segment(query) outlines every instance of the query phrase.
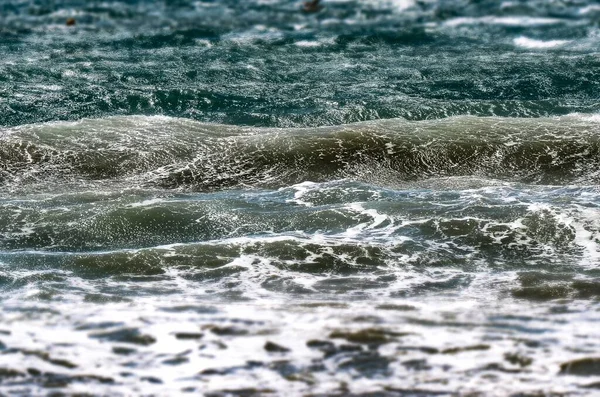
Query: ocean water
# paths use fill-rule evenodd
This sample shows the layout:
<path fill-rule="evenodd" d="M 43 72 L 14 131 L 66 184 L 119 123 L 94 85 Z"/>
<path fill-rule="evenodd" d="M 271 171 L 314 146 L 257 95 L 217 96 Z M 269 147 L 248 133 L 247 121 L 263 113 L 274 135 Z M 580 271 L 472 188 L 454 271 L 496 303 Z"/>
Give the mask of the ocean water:
<path fill-rule="evenodd" d="M 53 0 L 2 0 L 0 8 L 0 396 L 176 396 L 591 396 L 600 394 L 600 7 L 595 0 L 362 0 L 324 0 L 320 13 L 303 13 L 300 2 L 281 0 Z"/>

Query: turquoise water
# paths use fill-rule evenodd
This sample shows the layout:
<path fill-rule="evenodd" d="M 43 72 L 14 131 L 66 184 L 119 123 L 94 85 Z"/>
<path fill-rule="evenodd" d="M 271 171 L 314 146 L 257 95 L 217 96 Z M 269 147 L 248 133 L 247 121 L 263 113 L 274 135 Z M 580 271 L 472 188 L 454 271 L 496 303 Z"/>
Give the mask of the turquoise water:
<path fill-rule="evenodd" d="M 306 15 L 298 2 L 273 0 L 221 1 L 6 1 L 0 4 L 0 394 L 15 395 L 399 396 L 462 395 L 500 396 L 595 395 L 600 387 L 600 190 L 600 6 L 592 1 L 465 1 L 419 0 L 325 1 L 321 12 Z"/>

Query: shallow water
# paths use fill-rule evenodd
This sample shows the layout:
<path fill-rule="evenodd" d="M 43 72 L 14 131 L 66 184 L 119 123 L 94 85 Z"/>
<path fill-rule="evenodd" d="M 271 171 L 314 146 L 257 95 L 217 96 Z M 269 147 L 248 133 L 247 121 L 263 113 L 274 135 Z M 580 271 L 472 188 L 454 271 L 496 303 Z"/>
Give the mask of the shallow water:
<path fill-rule="evenodd" d="M 0 375 L 0 393 L 11 395 L 225 395 L 398 396 L 463 395 L 595 395 L 600 387 L 600 196 L 599 7 L 592 1 L 326 1 L 320 14 L 302 14 L 298 3 L 285 1 L 182 1 L 45 2 L 8 0 L 0 4 Z M 76 17 L 76 26 L 65 27 L 67 17 Z"/>

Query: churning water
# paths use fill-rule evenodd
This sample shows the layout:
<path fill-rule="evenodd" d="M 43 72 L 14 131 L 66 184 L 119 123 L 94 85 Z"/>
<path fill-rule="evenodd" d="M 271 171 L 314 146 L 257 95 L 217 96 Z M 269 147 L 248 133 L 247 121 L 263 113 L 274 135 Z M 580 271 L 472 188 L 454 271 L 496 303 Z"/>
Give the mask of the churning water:
<path fill-rule="evenodd" d="M 304 14 L 298 2 L 281 0 L 161 1 L 3 0 L 0 9 L 0 395 L 407 396 L 498 396 L 595 395 L 600 387 L 600 8 L 594 0 L 470 1 L 328 0 L 318 14 Z"/>

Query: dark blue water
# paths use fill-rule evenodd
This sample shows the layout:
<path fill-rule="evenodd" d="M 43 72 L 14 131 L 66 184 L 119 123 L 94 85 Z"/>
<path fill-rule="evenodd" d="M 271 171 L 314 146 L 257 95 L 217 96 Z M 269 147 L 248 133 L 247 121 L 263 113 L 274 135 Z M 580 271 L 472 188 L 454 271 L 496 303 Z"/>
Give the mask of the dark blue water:
<path fill-rule="evenodd" d="M 0 7 L 0 394 L 15 395 L 399 396 L 462 395 L 501 396 L 594 395 L 600 387 L 600 190 L 600 4 L 592 0 L 562 1 L 325 0 L 319 13 L 305 13 L 300 2 L 279 0 L 147 1 L 3 0 Z"/>
<path fill-rule="evenodd" d="M 574 1 L 362 1 L 330 1 L 319 14 L 305 15 L 296 1 L 160 1 L 3 1 L 0 40 L 3 62 L 0 72 L 2 103 L 0 125 L 11 125 L 118 115 L 162 115 L 229 124 L 274 127 L 333 125 L 370 120 L 397 118 L 420 120 L 462 115 L 517 117 L 535 117 L 597 112 L 600 65 L 597 58 L 599 13 L 596 2 Z M 76 18 L 76 26 L 64 26 L 68 16 Z"/>

